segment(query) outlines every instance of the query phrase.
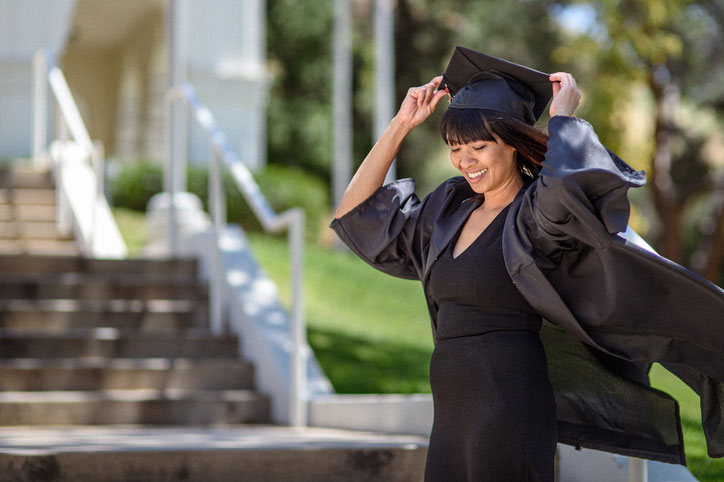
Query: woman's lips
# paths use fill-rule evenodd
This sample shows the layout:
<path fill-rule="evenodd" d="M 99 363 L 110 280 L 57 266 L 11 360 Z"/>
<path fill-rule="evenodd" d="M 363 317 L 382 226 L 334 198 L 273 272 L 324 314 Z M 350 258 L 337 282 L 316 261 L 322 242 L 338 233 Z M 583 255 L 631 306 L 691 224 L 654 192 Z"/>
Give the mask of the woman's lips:
<path fill-rule="evenodd" d="M 472 172 L 466 172 L 466 176 L 470 183 L 475 183 L 482 179 L 483 175 L 487 172 L 488 168 L 485 168 L 480 170 Z"/>

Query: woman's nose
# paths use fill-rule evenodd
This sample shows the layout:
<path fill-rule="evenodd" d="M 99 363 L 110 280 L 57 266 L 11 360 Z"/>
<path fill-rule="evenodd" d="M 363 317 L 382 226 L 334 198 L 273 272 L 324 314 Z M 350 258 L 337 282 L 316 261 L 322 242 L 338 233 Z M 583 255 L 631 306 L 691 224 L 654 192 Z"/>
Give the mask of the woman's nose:
<path fill-rule="evenodd" d="M 465 168 L 473 166 L 477 163 L 477 159 L 470 153 L 464 153 L 462 157 L 461 156 L 460 167 Z"/>

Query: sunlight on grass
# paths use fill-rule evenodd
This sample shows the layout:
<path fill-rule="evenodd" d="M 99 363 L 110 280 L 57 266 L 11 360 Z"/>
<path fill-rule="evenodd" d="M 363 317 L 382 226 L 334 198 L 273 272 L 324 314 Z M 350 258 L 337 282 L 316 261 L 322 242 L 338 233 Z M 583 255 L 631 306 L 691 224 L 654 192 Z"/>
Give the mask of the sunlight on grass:
<path fill-rule="evenodd" d="M 133 257 L 139 254 L 140 250 L 148 243 L 148 235 L 145 218 L 145 213 L 124 208 L 112 207 L 112 213 L 128 249 L 129 257 Z"/>
<path fill-rule="evenodd" d="M 701 424 L 701 415 L 698 395 L 679 379 L 658 364 L 654 364 L 650 374 L 650 378 L 652 386 L 672 395 L 679 403 L 688 469 L 702 482 L 724 482 L 724 459 L 712 459 L 708 457 L 705 438 Z"/>
<path fill-rule="evenodd" d="M 305 301 L 310 343 L 337 391 L 343 393 L 406 393 L 429 392 L 428 369 L 432 343 L 431 327 L 421 286 L 418 282 L 394 278 L 374 270 L 351 253 L 330 251 L 315 245 L 307 245 L 305 257 Z M 282 298 L 288 305 L 289 295 L 288 255 L 286 240 L 252 233 L 249 237 L 255 254 L 267 273 L 279 286 Z"/>

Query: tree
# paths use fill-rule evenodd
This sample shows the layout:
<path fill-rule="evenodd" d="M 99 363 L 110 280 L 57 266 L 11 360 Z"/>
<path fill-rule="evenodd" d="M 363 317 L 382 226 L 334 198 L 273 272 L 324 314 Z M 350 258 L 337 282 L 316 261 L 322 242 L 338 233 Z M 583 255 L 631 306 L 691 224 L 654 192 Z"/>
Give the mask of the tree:
<path fill-rule="evenodd" d="M 650 188 L 654 206 L 661 221 L 661 228 L 657 246 L 665 257 L 697 269 L 712 281 L 718 281 L 721 270 L 721 253 L 717 251 L 722 242 L 724 218 L 724 205 L 721 201 L 724 186 L 720 179 L 722 173 L 707 156 L 704 147 L 708 140 L 705 136 L 693 134 L 691 127 L 681 120 L 682 103 L 687 103 L 699 111 L 712 107 L 712 99 L 699 94 L 699 90 L 707 83 L 712 72 L 724 72 L 721 42 L 724 24 L 710 13 L 721 13 L 721 3 L 709 2 L 708 9 L 690 2 L 675 0 L 663 2 L 651 0 L 614 0 L 605 3 L 607 25 L 619 55 L 627 55 L 631 66 L 640 70 L 654 102 L 654 133 L 655 145 L 651 161 Z M 695 236 L 694 245 L 688 251 L 698 252 L 699 262 L 687 258 L 684 237 L 685 217 L 694 202 L 703 197 L 714 200 L 705 216 L 709 227 L 705 236 Z"/>
<path fill-rule="evenodd" d="M 596 32 L 587 32 L 575 39 L 576 48 L 558 49 L 573 63 L 582 64 L 580 56 L 588 54 L 595 58 L 597 81 L 593 85 L 592 93 L 597 102 L 589 114 L 598 120 L 597 129 L 607 145 L 620 147 L 626 130 L 641 129 L 630 120 L 634 110 L 644 111 L 651 126 L 651 142 L 638 151 L 647 159 L 641 163 L 648 171 L 648 186 L 655 219 L 652 235 L 655 247 L 665 257 L 696 270 L 713 281 L 718 281 L 722 271 L 722 238 L 724 234 L 724 188 L 721 153 L 712 153 L 712 143 L 716 143 L 715 134 L 721 128 L 714 112 L 721 112 L 724 89 L 717 80 L 724 72 L 724 8 L 721 0 L 698 3 L 685 0 L 601 0 L 585 3 L 597 13 Z M 640 99 L 642 89 L 651 107 Z M 693 214 L 701 218 L 701 222 L 691 223 Z M 704 118 L 710 119 L 711 126 L 705 130 Z"/>

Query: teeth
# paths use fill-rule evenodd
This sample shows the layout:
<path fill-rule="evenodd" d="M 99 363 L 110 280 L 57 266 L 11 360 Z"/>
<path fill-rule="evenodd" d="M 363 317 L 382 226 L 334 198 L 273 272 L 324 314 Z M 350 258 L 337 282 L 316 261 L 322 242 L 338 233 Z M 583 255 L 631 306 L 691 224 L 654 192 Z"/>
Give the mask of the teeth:
<path fill-rule="evenodd" d="M 487 168 L 486 168 L 482 170 L 474 173 L 468 173 L 469 178 L 476 178 L 480 176 L 486 172 L 487 170 Z"/>

